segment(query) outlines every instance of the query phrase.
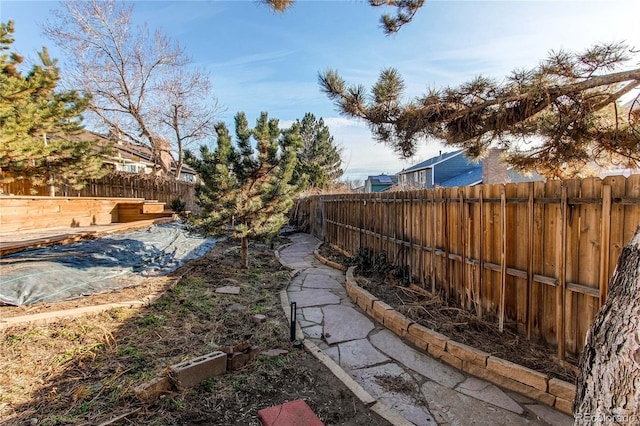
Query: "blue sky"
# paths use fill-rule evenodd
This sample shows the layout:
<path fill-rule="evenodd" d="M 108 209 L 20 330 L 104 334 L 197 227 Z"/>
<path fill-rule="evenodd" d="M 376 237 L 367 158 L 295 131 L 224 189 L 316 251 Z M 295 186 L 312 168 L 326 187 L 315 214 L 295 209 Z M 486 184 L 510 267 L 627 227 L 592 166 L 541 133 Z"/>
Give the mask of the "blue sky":
<path fill-rule="evenodd" d="M 390 174 L 437 154 L 439 150 L 452 150 L 433 142 L 424 142 L 415 158 L 405 161 L 397 159 L 390 148 L 374 142 L 365 124 L 341 117 L 327 97 L 320 92 L 317 80 L 318 72 L 334 67 L 349 83 L 360 83 L 371 88 L 382 68 L 395 66 L 405 78 L 408 98 L 421 95 L 427 88 L 459 84 L 479 74 L 501 79 L 513 69 L 534 67 L 551 49 L 581 50 L 597 42 L 625 41 L 640 50 L 640 0 L 608 1 L 427 1 L 414 20 L 394 36 L 385 36 L 379 26 L 379 18 L 384 9 L 370 7 L 367 1 L 299 1 L 284 14 L 274 13 L 257 1 L 134 1 L 134 21 L 160 29 L 184 47 L 195 63 L 205 67 L 210 74 L 215 94 L 226 112 L 219 118 L 230 123 L 236 111 L 245 111 L 251 123 L 263 110 L 287 125 L 308 112 L 324 118 L 338 144 L 342 146 L 347 179 L 364 179 L 367 175 L 383 173 Z M 40 26 L 58 4 L 53 1 L 1 1 L 0 20 L 14 19 L 16 26 L 14 49 L 33 59 L 37 50 L 46 44 L 64 69 L 64 61 L 51 42 L 41 34 Z"/>

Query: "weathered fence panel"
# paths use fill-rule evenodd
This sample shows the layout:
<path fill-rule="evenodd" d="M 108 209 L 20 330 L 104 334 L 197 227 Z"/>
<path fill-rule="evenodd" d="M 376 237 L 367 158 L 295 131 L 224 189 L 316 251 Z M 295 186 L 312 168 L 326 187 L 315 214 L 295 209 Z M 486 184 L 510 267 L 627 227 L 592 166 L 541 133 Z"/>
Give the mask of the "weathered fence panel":
<path fill-rule="evenodd" d="M 76 190 L 70 187 L 62 186 L 55 195 L 67 197 L 95 197 L 118 198 L 142 198 L 148 200 L 155 200 L 166 203 L 167 207 L 172 200 L 179 199 L 186 203 L 186 209 L 195 212 L 199 211 L 196 201 L 194 184 L 173 179 L 154 176 L 118 172 L 114 172 L 100 179 L 90 179 L 82 190 Z M 0 194 L 49 196 L 49 187 L 33 187 L 28 179 L 0 184 Z"/>
<path fill-rule="evenodd" d="M 540 339 L 558 348 L 558 357 L 563 360 L 567 354 L 576 356 L 581 352 L 588 327 L 607 294 L 607 287 L 619 254 L 640 223 L 640 175 L 577 180 L 538 182 L 369 194 L 317 195 L 298 200 L 293 219 L 315 235 L 355 255 L 361 248 L 385 255 L 388 262 L 405 268 L 412 281 L 431 291 L 439 291 L 451 301 L 500 326 L 512 328 L 528 338 Z"/>

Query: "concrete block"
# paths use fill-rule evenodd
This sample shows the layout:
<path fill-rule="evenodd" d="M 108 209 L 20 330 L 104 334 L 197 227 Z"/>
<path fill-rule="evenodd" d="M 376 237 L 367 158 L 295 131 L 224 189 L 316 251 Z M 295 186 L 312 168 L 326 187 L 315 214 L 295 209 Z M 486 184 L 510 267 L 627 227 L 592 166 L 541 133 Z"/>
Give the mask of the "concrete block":
<path fill-rule="evenodd" d="M 435 346 L 439 348 L 444 351 L 446 349 L 446 345 L 449 340 L 447 336 L 429 329 L 421 325 L 415 323 L 410 325 L 409 330 L 409 334 L 414 336 L 426 342 L 430 346 Z"/>
<path fill-rule="evenodd" d="M 547 391 L 547 384 L 549 379 L 548 375 L 536 371 L 522 366 L 515 363 L 491 356 L 487 360 L 487 369 L 505 377 L 515 380 L 545 392 Z"/>
<path fill-rule="evenodd" d="M 386 328 L 387 328 L 397 335 L 401 337 L 407 335 L 409 327 L 414 322 L 402 314 L 394 310 L 386 310 L 384 318 L 384 324 Z"/>
<path fill-rule="evenodd" d="M 567 400 L 563 398 L 557 397 L 556 396 L 555 403 L 555 408 L 562 412 L 566 414 L 572 414 L 572 408 L 573 400 Z"/>
<path fill-rule="evenodd" d="M 142 384 L 134 388 L 134 393 L 141 402 L 150 403 L 156 400 L 164 393 L 169 392 L 172 388 L 172 384 L 168 377 L 165 376 L 156 378 L 148 382 Z"/>
<path fill-rule="evenodd" d="M 519 393 L 532 399 L 543 403 L 550 406 L 554 406 L 556 397 L 546 392 L 501 375 L 488 369 L 467 361 L 463 362 L 463 371 L 478 377 L 489 381 L 503 388 Z"/>
<path fill-rule="evenodd" d="M 464 344 L 449 340 L 446 345 L 446 351 L 452 355 L 460 359 L 477 364 L 481 366 L 485 366 L 488 358 L 490 354 Z"/>
<path fill-rule="evenodd" d="M 576 385 L 571 383 L 560 380 L 555 378 L 551 378 L 548 383 L 549 387 L 549 393 L 557 397 L 562 398 L 569 401 L 573 401 L 575 398 L 576 389 Z"/>
<path fill-rule="evenodd" d="M 227 361 L 227 354 L 220 351 L 216 351 L 206 355 L 170 367 L 170 374 L 171 380 L 175 383 L 177 387 L 182 389 L 192 387 L 209 378 L 226 373 Z"/>

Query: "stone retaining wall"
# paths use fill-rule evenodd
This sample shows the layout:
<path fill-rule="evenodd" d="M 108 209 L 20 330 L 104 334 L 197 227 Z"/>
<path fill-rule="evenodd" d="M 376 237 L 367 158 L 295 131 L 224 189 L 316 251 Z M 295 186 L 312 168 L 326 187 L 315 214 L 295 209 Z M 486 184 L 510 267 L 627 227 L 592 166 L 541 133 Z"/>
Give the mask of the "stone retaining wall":
<path fill-rule="evenodd" d="M 491 382 L 501 387 L 521 394 L 557 409 L 568 414 L 572 414 L 572 403 L 575 397 L 575 385 L 505 360 L 496 357 L 467 345 L 454 341 L 443 335 L 414 322 L 357 285 L 353 275 L 354 266 L 346 271 L 346 289 L 349 296 L 363 311 L 397 335 L 404 338 L 420 349 L 434 357 L 460 370 Z"/>

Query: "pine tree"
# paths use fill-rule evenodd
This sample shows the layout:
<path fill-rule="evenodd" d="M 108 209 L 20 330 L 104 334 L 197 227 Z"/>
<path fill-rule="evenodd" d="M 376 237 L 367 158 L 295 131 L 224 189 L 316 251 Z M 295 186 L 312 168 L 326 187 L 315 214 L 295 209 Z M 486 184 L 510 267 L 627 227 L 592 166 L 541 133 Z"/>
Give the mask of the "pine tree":
<path fill-rule="evenodd" d="M 95 150 L 91 141 L 73 141 L 69 137 L 83 130 L 81 113 L 88 106 L 88 98 L 80 96 L 74 91 L 56 92 L 56 86 L 60 78 L 56 60 L 51 59 L 45 47 L 39 54 L 41 65 L 35 65 L 27 75 L 22 75 L 18 70 L 24 59 L 15 52 L 8 54 L 13 40 L 14 23 L 10 21 L 6 24 L 0 23 L 0 147 L 0 178 L 4 181 L 29 178 L 34 186 L 49 185 L 51 195 L 55 195 L 55 187 L 64 183 L 79 190 L 87 179 L 102 176 L 108 171 L 103 169 L 100 151 Z"/>
<path fill-rule="evenodd" d="M 622 43 L 597 45 L 582 52 L 551 52 L 548 58 L 531 71 L 516 70 L 502 82 L 480 76 L 459 86 L 430 90 L 418 99 L 404 100 L 405 84 L 397 70 L 390 68 L 383 71 L 369 94 L 362 85 L 348 85 L 335 70 L 329 70 L 319 76 L 322 89 L 344 115 L 365 120 L 377 140 L 387 144 L 403 157 L 412 157 L 420 142 L 439 139 L 452 146 L 463 148 L 470 157 L 480 157 L 491 147 L 504 148 L 509 162 L 520 170 L 535 171 L 548 177 L 577 177 L 592 162 L 603 166 L 640 167 L 640 134 L 638 130 L 640 115 L 637 110 L 621 107 L 619 100 L 640 87 L 640 68 L 627 68 L 630 61 L 637 60 L 637 53 Z M 636 94 L 634 105 L 640 99 Z"/>
<path fill-rule="evenodd" d="M 273 238 L 287 221 L 286 214 L 293 204 L 293 198 L 306 184 L 303 179 L 294 179 L 294 171 L 297 163 L 296 152 L 302 147 L 298 123 L 282 133 L 278 126 L 278 120 L 269 118 L 264 111 L 257 120 L 254 128 L 250 130 L 244 113 L 238 113 L 235 117 L 236 144 L 232 143 L 230 134 L 224 123 L 216 123 L 217 147 L 213 152 L 205 145 L 201 146 L 199 158 L 190 152 L 185 155 L 186 162 L 198 172 L 203 182 L 196 187 L 198 204 L 204 209 L 197 221 L 198 226 L 207 233 L 214 235 L 228 234 L 241 240 L 241 258 L 243 266 L 249 267 L 248 240 L 256 238 Z M 255 149 L 251 146 L 254 139 Z"/>
<path fill-rule="evenodd" d="M 329 129 L 325 124 L 321 117 L 318 121 L 312 113 L 306 113 L 302 120 L 298 120 L 294 126 L 300 127 L 300 135 L 302 139 L 302 147 L 298 154 L 298 163 L 295 173 L 296 178 L 307 174 L 310 188 L 317 188 L 326 189 L 335 186 L 339 178 L 343 175 L 341 153 L 341 149 L 335 145 L 334 140 L 330 133 Z"/>

